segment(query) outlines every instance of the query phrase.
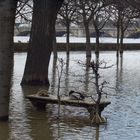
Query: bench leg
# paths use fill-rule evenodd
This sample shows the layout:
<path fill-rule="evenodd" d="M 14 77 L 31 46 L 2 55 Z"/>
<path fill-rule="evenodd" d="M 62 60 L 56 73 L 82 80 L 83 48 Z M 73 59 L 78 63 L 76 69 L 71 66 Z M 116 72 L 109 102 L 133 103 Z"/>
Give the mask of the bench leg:
<path fill-rule="evenodd" d="M 106 123 L 106 119 L 105 118 L 101 116 L 101 114 L 104 109 L 104 108 L 105 107 L 101 106 L 100 105 L 99 110 L 97 113 L 95 107 L 91 107 L 87 108 L 87 109 L 90 114 L 90 118 L 92 123 L 95 124 L 99 124 Z"/>
<path fill-rule="evenodd" d="M 91 107 L 87 108 L 87 109 L 90 115 L 90 119 L 91 117 L 92 119 L 95 114 L 95 108 L 94 107 Z"/>
<path fill-rule="evenodd" d="M 45 110 L 46 109 L 46 105 L 47 103 L 46 102 L 42 102 L 41 100 L 41 102 L 37 101 L 31 101 L 32 105 L 38 110 Z"/>

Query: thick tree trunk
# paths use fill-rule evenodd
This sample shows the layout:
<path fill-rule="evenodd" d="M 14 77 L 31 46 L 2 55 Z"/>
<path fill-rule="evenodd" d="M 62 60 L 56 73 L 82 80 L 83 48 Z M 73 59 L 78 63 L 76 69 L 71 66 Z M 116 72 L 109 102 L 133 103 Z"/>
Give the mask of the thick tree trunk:
<path fill-rule="evenodd" d="M 55 30 L 55 26 L 56 16 L 57 11 L 62 3 L 63 0 L 57 1 L 59 0 L 34 0 L 33 17 L 32 22 L 32 26 L 30 39 L 29 44 L 27 58 L 25 69 L 23 77 L 21 84 L 28 85 L 49 85 L 48 74 L 48 70 L 50 58 L 53 47 L 53 42 Z"/>
<path fill-rule="evenodd" d="M 86 35 L 86 58 L 90 58 L 91 56 L 91 50 L 90 37 L 89 27 L 88 23 L 84 23 Z"/>
<path fill-rule="evenodd" d="M 16 0 L 1 0 L 0 3 L 0 120 L 6 120 L 8 119 L 9 109 L 9 100 L 10 92 L 11 80 L 11 76 L 13 60 L 13 44 L 14 26 L 14 21 L 16 5 Z"/>
<path fill-rule="evenodd" d="M 53 45 L 53 52 L 54 58 L 57 58 L 57 46 L 56 42 L 57 44 L 56 36 L 54 36 Z"/>

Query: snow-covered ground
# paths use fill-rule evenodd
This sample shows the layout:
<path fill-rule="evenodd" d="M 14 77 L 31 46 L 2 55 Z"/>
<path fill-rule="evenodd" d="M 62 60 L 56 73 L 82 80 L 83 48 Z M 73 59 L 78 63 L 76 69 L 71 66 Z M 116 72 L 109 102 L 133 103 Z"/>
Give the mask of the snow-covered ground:
<path fill-rule="evenodd" d="M 85 43 L 86 41 L 87 40 L 83 37 L 70 37 L 70 42 L 73 43 Z M 14 37 L 14 42 L 28 43 L 27 42 L 29 41 L 29 37 L 17 36 Z M 100 43 L 116 43 L 116 40 L 118 39 L 114 38 L 102 37 L 100 39 Z M 140 38 L 136 39 L 124 38 L 124 43 L 129 43 L 132 44 L 130 43 L 139 44 L 140 42 Z M 56 39 L 58 43 L 65 43 L 66 41 L 66 37 L 57 37 Z M 95 38 L 91 38 L 91 43 L 95 43 Z"/>

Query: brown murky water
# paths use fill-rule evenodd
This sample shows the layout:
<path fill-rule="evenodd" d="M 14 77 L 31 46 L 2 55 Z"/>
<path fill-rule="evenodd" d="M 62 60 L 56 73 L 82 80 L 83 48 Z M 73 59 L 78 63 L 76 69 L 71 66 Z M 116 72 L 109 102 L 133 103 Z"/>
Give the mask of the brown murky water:
<path fill-rule="evenodd" d="M 126 51 L 124 54 L 123 60 L 119 62 L 118 66 L 114 65 L 111 69 L 103 70 L 101 71 L 104 78 L 109 81 L 111 86 L 116 88 L 113 90 L 108 90 L 109 94 L 107 98 L 111 101 L 111 105 L 110 105 L 104 110 L 103 114 L 108 120 L 107 124 L 102 126 L 98 127 L 91 126 L 89 119 L 89 115 L 86 109 L 82 108 L 70 107 L 61 106 L 61 113 L 60 120 L 57 120 L 57 105 L 48 105 L 45 112 L 35 110 L 31 104 L 24 96 L 28 94 L 35 94 L 41 87 L 25 87 L 23 88 L 19 85 L 22 77 L 26 57 L 26 53 L 15 53 L 15 62 L 13 76 L 13 84 L 10 99 L 10 117 L 9 122 L 0 122 L 0 140 L 139 140 L 140 138 L 140 51 Z M 81 60 L 84 61 L 85 56 L 84 52 L 72 52 L 70 57 L 71 58 L 67 59 L 64 52 L 60 52 L 59 57 L 63 58 L 67 62 L 64 67 L 64 75 L 62 78 L 62 85 L 61 93 L 67 93 L 67 91 L 73 89 L 77 89 L 81 91 L 94 92 L 93 85 L 89 81 L 90 79 L 89 72 L 84 70 L 77 64 L 77 60 Z M 54 93 L 56 92 L 57 83 L 57 79 L 56 77 L 57 73 L 55 65 L 56 62 L 51 59 L 50 72 L 49 76 L 50 78 L 51 86 L 49 90 Z M 115 52 L 101 52 L 100 59 L 104 60 L 110 64 L 116 64 Z M 85 80 L 85 84 L 78 82 L 78 78 L 74 75 L 75 73 L 80 75 L 84 75 L 80 79 Z"/>

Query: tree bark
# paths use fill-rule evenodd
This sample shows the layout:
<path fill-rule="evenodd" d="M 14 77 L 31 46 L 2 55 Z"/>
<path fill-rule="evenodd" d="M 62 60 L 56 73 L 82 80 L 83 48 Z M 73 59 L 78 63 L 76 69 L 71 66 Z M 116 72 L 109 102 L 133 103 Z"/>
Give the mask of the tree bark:
<path fill-rule="evenodd" d="M 118 22 L 117 29 L 117 42 L 116 55 L 118 59 L 119 55 L 119 50 L 120 46 L 119 48 L 120 44 L 120 26 Z"/>
<path fill-rule="evenodd" d="M 85 28 L 86 36 L 86 58 L 91 58 L 91 51 L 90 38 L 89 26 L 88 23 L 85 22 L 84 24 Z"/>
<path fill-rule="evenodd" d="M 13 63 L 13 43 L 14 27 L 15 13 L 17 1 L 15 0 L 1 0 L 0 3 L 0 120 L 6 120 L 8 119 L 9 109 L 9 101 L 11 82 L 11 75 Z"/>
<path fill-rule="evenodd" d="M 66 51 L 67 55 L 69 55 L 70 49 L 69 43 L 70 33 L 70 22 L 68 20 L 66 26 L 67 31 L 66 42 Z"/>
<path fill-rule="evenodd" d="M 99 29 L 95 27 L 96 36 L 96 40 L 95 53 L 96 54 L 98 55 L 100 50 L 99 46 L 100 48 L 100 44 L 99 40 L 100 34 Z"/>
<path fill-rule="evenodd" d="M 121 33 L 120 44 L 120 50 L 119 48 L 120 52 L 120 57 L 124 56 L 123 55 L 123 45 L 124 33 L 123 29 L 121 29 Z"/>
<path fill-rule="evenodd" d="M 56 35 L 54 35 L 53 46 L 53 54 L 54 58 L 57 58 L 58 54 L 57 56 L 57 44 Z"/>
<path fill-rule="evenodd" d="M 49 85 L 48 74 L 48 70 L 51 53 L 53 49 L 53 42 L 55 31 L 55 26 L 56 16 L 57 12 L 61 6 L 63 0 L 34 0 L 33 17 L 32 22 L 32 26 L 30 39 L 28 49 L 27 59 L 26 62 L 25 69 L 23 77 L 21 84 L 24 85 Z"/>

